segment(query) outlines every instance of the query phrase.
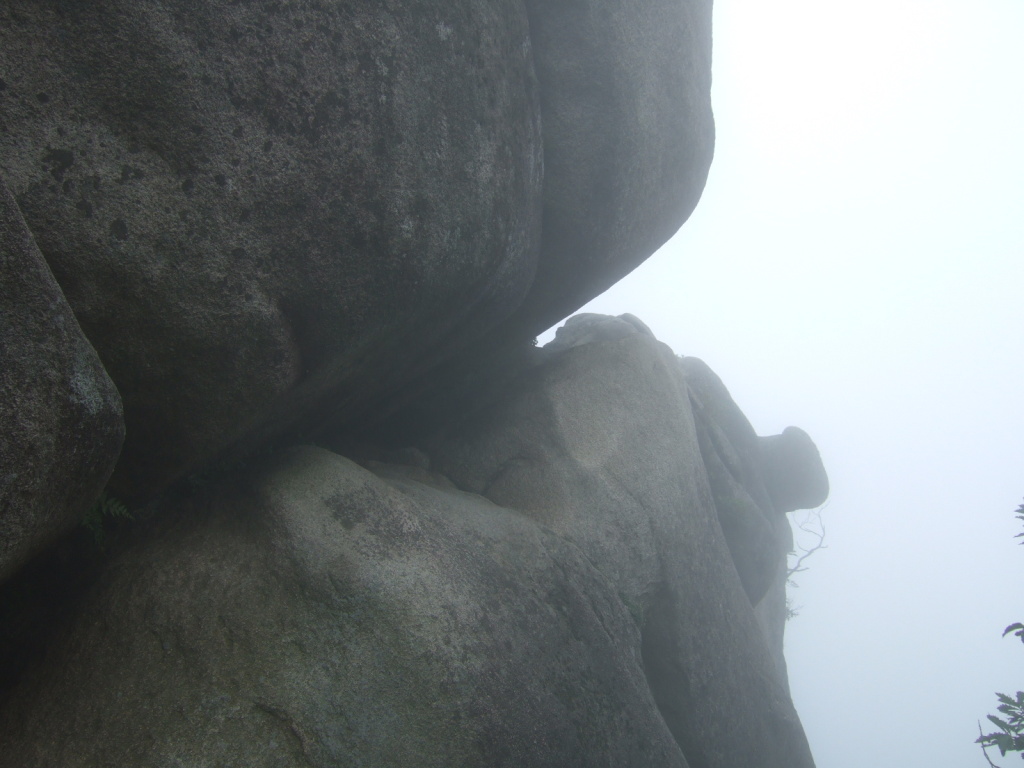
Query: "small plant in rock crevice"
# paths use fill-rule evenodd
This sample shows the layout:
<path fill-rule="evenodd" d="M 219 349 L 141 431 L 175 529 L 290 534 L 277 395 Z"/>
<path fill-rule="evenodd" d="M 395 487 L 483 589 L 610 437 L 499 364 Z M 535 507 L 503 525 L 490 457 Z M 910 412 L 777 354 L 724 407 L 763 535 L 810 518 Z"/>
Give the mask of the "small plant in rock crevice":
<path fill-rule="evenodd" d="M 134 515 L 126 505 L 115 497 L 103 491 L 90 509 L 83 516 L 80 524 L 92 534 L 93 541 L 98 549 L 104 549 L 107 541 L 107 526 L 112 522 L 119 520 L 134 520 Z"/>

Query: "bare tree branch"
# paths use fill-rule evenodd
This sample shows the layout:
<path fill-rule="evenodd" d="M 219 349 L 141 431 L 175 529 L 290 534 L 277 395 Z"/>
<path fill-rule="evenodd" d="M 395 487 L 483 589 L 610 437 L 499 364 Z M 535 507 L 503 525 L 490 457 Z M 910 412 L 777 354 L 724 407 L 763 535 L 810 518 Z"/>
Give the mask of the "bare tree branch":
<path fill-rule="evenodd" d="M 1001 768 L 993 763 L 987 752 L 987 745 L 980 742 L 984 737 L 984 733 L 980 721 L 978 721 L 979 735 L 979 740 L 975 743 L 980 743 L 980 745 L 986 760 L 991 768 Z"/>
<path fill-rule="evenodd" d="M 797 527 L 803 532 L 815 537 L 816 541 L 810 548 L 803 548 L 793 565 L 787 568 L 787 581 L 795 574 L 807 570 L 803 563 L 812 555 L 819 550 L 827 548 L 825 541 L 826 530 L 821 515 L 827 504 L 810 512 L 807 520 L 797 523 Z"/>

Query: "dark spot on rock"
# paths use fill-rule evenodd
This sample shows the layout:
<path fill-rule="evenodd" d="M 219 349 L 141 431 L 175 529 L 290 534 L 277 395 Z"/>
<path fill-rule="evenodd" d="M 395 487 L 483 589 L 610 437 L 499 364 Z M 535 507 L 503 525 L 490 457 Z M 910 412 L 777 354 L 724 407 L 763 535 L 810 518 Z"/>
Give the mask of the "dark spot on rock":
<path fill-rule="evenodd" d="M 64 174 L 74 163 L 74 155 L 72 151 L 65 149 L 55 149 L 49 148 L 43 159 L 44 164 L 54 178 L 58 181 L 62 180 Z"/>
<path fill-rule="evenodd" d="M 182 191 L 186 193 L 191 193 L 194 188 L 194 183 L 193 179 L 189 178 L 182 182 L 181 187 Z"/>
<path fill-rule="evenodd" d="M 202 126 L 198 125 L 192 125 L 191 128 L 192 132 L 198 135 L 204 134 L 205 130 Z"/>
<path fill-rule="evenodd" d="M 242 126 L 238 126 L 233 130 L 232 135 L 236 138 L 240 138 L 244 135 L 244 130 Z"/>
<path fill-rule="evenodd" d="M 336 92 L 327 92 L 320 98 L 314 108 L 312 119 L 303 129 L 303 133 L 309 142 L 315 143 L 320 137 L 327 126 L 331 124 L 342 103 L 341 99 Z"/>
<path fill-rule="evenodd" d="M 271 140 L 267 140 L 264 144 L 263 147 L 263 151 L 266 152 L 270 152 L 273 146 L 273 142 Z"/>
<path fill-rule="evenodd" d="M 145 173 L 141 170 L 128 165 L 122 165 L 120 180 L 123 183 L 132 180 L 137 180 L 145 177 Z"/>
<path fill-rule="evenodd" d="M 251 217 L 252 209 L 250 208 L 246 208 L 241 211 L 239 217 L 239 222 L 243 223 L 249 221 Z"/>
<path fill-rule="evenodd" d="M 387 221 L 388 217 L 388 209 L 386 203 L 383 201 L 377 198 L 367 201 L 367 202 L 365 207 L 373 214 L 378 224 Z"/>
<path fill-rule="evenodd" d="M 432 213 L 432 207 L 430 201 L 425 197 L 419 194 L 414 201 L 411 207 L 411 211 L 413 215 L 418 221 L 423 222 L 427 221 L 430 217 Z"/>
<path fill-rule="evenodd" d="M 220 186 L 225 186 L 227 182 L 225 175 L 219 173 L 214 175 L 214 181 Z"/>
<path fill-rule="evenodd" d="M 361 230 L 355 230 L 350 235 L 348 239 L 351 246 L 356 250 L 363 250 L 367 244 L 367 239 L 365 233 Z"/>
<path fill-rule="evenodd" d="M 331 509 L 332 517 L 341 524 L 346 531 L 350 531 L 357 525 L 365 523 L 368 511 L 357 504 L 352 503 L 352 500 L 340 494 L 337 494 L 325 500 L 325 505 Z"/>
<path fill-rule="evenodd" d="M 76 207 L 82 214 L 84 218 L 91 218 L 93 213 L 93 209 L 92 204 L 83 199 L 76 202 Z"/>
<path fill-rule="evenodd" d="M 0 92 L 1 92 L 7 89 L 7 85 L 5 81 L 1 78 L 0 79 Z"/>
<path fill-rule="evenodd" d="M 235 259 L 241 259 L 245 258 L 246 254 L 245 248 L 237 247 L 231 250 L 231 257 Z"/>
<path fill-rule="evenodd" d="M 128 228 L 126 222 L 122 219 L 115 219 L 110 225 L 109 229 L 110 235 L 119 240 L 125 240 L 128 236 Z"/>
<path fill-rule="evenodd" d="M 40 104 L 44 104 L 48 103 L 50 99 L 49 95 L 45 93 L 38 93 L 36 97 Z"/>
<path fill-rule="evenodd" d="M 373 74 L 377 68 L 372 54 L 368 51 L 363 51 L 358 54 L 358 60 L 361 72 L 365 74 Z"/>
<path fill-rule="evenodd" d="M 200 79 L 200 81 L 203 85 L 208 86 L 212 84 L 212 78 L 208 75 L 203 75 Z"/>

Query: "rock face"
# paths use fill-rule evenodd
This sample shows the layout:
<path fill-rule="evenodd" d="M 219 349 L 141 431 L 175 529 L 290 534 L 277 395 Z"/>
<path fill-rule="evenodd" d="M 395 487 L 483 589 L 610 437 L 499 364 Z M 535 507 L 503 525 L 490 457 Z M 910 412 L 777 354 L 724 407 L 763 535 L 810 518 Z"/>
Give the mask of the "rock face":
<path fill-rule="evenodd" d="M 595 569 L 567 542 L 477 496 L 399 478 L 388 482 L 325 450 L 306 448 L 291 454 L 259 483 L 254 493 L 217 498 L 209 507 L 177 515 L 173 528 L 159 531 L 159 540 L 124 559 L 84 612 L 75 645 L 33 689 L 31 700 L 12 699 L 0 729 L 8 735 L 0 766 L 170 765 L 249 766 L 492 766 L 687 765 L 656 710 L 640 669 L 638 627 Z"/>
<path fill-rule="evenodd" d="M 0 315 L 0 547 L 0 582 L 57 536 L 75 527 L 101 492 L 117 460 L 124 433 L 120 399 L 37 248 L 5 184 L 0 177 Z"/>
<path fill-rule="evenodd" d="M 595 0 L 557 4 L 511 0 L 364 3 L 113 0 L 78 5 L 57 0 L 12 0 L 0 6 L 0 164 L 29 228 L 123 399 L 128 438 L 112 483 L 123 498 L 146 499 L 182 476 L 282 433 L 346 421 L 490 333 L 525 340 L 590 299 L 653 252 L 688 217 L 703 187 L 712 151 L 709 0 Z"/>
<path fill-rule="evenodd" d="M 542 251 L 537 280 L 511 324 L 525 329 L 527 337 L 534 337 L 611 286 L 670 238 L 694 208 L 702 192 L 715 141 L 710 103 L 711 3 L 698 0 L 576 0 L 554 3 L 543 0 L 526 0 L 542 109 L 545 167 Z"/>
<path fill-rule="evenodd" d="M 710 0 L 483 0 L 348 2 L 252 0 L 5 0 L 0 14 L 0 324 L 0 768 L 216 766 L 220 768 L 457 767 L 813 768 L 813 761 L 787 690 L 782 652 L 787 511 L 823 502 L 829 484 L 813 442 L 799 429 L 759 439 L 716 376 L 698 360 L 674 356 L 637 317 L 578 316 L 543 350 L 529 340 L 638 265 L 681 225 L 698 201 L 711 159 Z M 134 508 L 135 521 L 108 532 L 106 550 L 65 533 L 110 479 L 107 490 Z"/>
<path fill-rule="evenodd" d="M 787 427 L 781 435 L 760 438 L 761 463 L 765 468 L 766 489 L 777 511 L 785 512 L 816 507 L 827 497 L 829 489 L 828 480 L 821 467 L 817 449 L 809 435 L 798 427 Z"/>
<path fill-rule="evenodd" d="M 776 511 L 766 491 L 757 436 L 715 375 L 699 359 L 678 359 L 633 316 L 614 318 L 589 315 L 571 319 L 550 346 L 556 354 L 522 383 L 433 439 L 428 450 L 436 466 L 461 486 L 503 505 L 525 510 L 542 524 L 578 543 L 592 562 L 605 572 L 624 602 L 643 609 L 645 662 L 653 694 L 672 732 L 693 765 L 802 765 L 802 736 L 786 696 L 781 653 L 781 621 L 767 624 L 769 654 L 751 609 L 773 588 L 784 590 L 784 561 L 791 544 L 788 522 Z M 742 725 L 721 713 L 739 711 L 749 699 L 757 699 L 765 709 L 741 715 Z M 817 452 L 806 455 L 805 476 L 825 476 Z M 827 490 L 811 506 L 824 502 Z"/>
<path fill-rule="evenodd" d="M 410 464 L 355 463 L 323 448 L 294 448 L 158 515 L 100 578 L 74 624 L 9 696 L 0 713 L 0 766 L 168 765 L 269 766 L 668 766 L 796 768 L 814 763 L 757 617 L 736 556 L 762 546 L 775 566 L 786 553 L 780 537 L 736 527 L 727 533 L 701 435 L 721 427 L 723 452 L 748 470 L 743 488 L 762 489 L 758 511 L 778 533 L 786 522 L 764 499 L 756 437 L 751 450 L 713 418 L 744 422 L 726 392 L 705 387 L 709 373 L 695 361 L 683 361 L 628 320 L 604 324 L 632 334 L 589 332 L 585 343 L 536 352 L 536 363 L 467 413 L 462 421 L 402 453 Z"/>
<path fill-rule="evenodd" d="M 537 256 L 542 169 L 538 103 L 525 12 L 517 4 L 494 0 L 406 4 L 390 10 L 374 4 L 109 1 L 87 5 L 14 1 L 0 11 L 5 131 L 0 137 L 2 165 L 33 233 L 124 399 L 129 434 L 115 482 L 123 496 L 145 496 L 247 434 L 295 420 L 329 391 L 341 390 L 341 401 L 377 379 L 396 378 L 415 350 L 436 347 L 465 323 L 484 327 L 513 308 L 531 281 Z"/>

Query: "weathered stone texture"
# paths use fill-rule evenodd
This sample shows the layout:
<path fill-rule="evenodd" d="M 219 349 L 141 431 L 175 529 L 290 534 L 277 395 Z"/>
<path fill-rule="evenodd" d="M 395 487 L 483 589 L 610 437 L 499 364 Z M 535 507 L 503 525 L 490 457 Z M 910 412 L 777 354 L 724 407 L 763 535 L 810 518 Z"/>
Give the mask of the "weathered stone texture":
<path fill-rule="evenodd" d="M 0 66 L 6 86 L 0 94 L 0 163 L 43 253 L 124 398 L 128 435 L 115 480 L 119 494 L 146 497 L 236 442 L 291 425 L 334 392 L 331 409 L 347 413 L 379 388 L 395 385 L 411 367 L 463 336 L 473 337 L 515 308 L 534 276 L 540 230 L 542 167 L 539 108 L 525 11 L 516 3 L 492 0 L 427 3 L 210 2 L 115 0 L 85 4 L 15 0 L 0 7 Z"/>
<path fill-rule="evenodd" d="M 526 0 L 542 106 L 545 167 L 542 253 L 536 283 L 512 323 L 533 336 L 582 306 L 634 269 L 677 231 L 696 206 L 704 187 L 714 148 L 714 126 L 710 104 L 712 2 L 703 0 L 572 0 L 566 2 Z"/>
<path fill-rule="evenodd" d="M 123 397 L 127 427 L 126 448 L 113 480 L 116 492 L 134 500 L 151 496 L 179 477 L 286 433 L 348 423 L 455 354 L 490 336 L 525 339 L 584 303 L 643 260 L 684 222 L 703 188 L 714 143 L 710 106 L 710 2 L 607 0 L 553 4 L 501 0 L 365 3 L 104 0 L 95 3 L 13 0 L 0 8 L 0 166 L 50 267 Z"/>
<path fill-rule="evenodd" d="M 724 389 L 695 411 L 694 361 L 685 364 L 635 322 L 607 320 L 582 343 L 539 355 L 537 364 L 417 448 L 397 452 L 408 464 L 365 462 L 367 469 L 322 448 L 296 447 L 186 502 L 170 502 L 121 557 L 111 563 L 65 635 L 11 694 L 0 714 L 2 768 L 109 764 L 253 766 L 700 766 L 704 768 L 810 768 L 813 764 L 797 717 L 744 583 L 738 555 L 760 544 L 777 567 L 786 554 L 773 537 L 732 547 L 705 466 L 700 424 L 708 411 L 741 417 Z M 758 451 L 728 443 L 739 465 L 757 461 Z"/>
<path fill-rule="evenodd" d="M 145 544 L 112 567 L 66 643 L 0 716 L 0 766 L 26 768 L 108 765 L 157 766 L 438 766 L 687 766 L 660 717 L 643 677 L 637 624 L 603 578 L 576 548 L 513 512 L 475 496 L 398 478 L 389 483 L 327 450 L 307 448 L 294 451 L 258 481 L 253 493 L 231 492 L 181 510 Z"/>
<path fill-rule="evenodd" d="M 55 538 L 75 526 L 99 495 L 117 460 L 124 433 L 120 399 L 116 390 L 82 331 L 34 242 L 14 200 L 0 176 L 0 320 L 0 582 Z"/>
<path fill-rule="evenodd" d="M 529 340 L 627 274 L 672 235 L 698 203 L 712 156 L 710 0 L 398 0 L 327 2 L 319 0 L 8 0 L 0 5 L 0 180 L 0 320 L 0 581 L 77 521 L 107 483 L 138 515 L 105 555 L 66 539 L 0 589 L 0 767 L 447 767 L 813 768 L 813 761 L 787 690 L 782 647 L 787 511 L 820 503 L 829 487 L 816 447 L 800 429 L 759 439 L 718 378 L 698 360 L 677 358 L 637 317 L 579 316 L 544 350 Z"/>
<path fill-rule="evenodd" d="M 695 359 L 680 360 L 635 319 L 589 316 L 568 325 L 554 345 L 561 351 L 495 401 L 440 432 L 427 449 L 437 467 L 461 487 L 483 495 L 501 505 L 523 510 L 543 525 L 578 544 L 626 603 L 643 615 L 643 654 L 649 682 L 663 718 L 692 764 L 708 766 L 812 765 L 803 734 L 753 609 L 777 579 L 787 551 L 788 522 L 771 507 L 761 481 L 757 437 L 713 373 Z M 709 383 L 704 375 L 690 387 L 699 364 L 721 389 L 700 386 Z M 716 433 L 718 444 L 710 443 L 707 434 Z M 732 462 L 723 467 L 721 453 Z"/>

